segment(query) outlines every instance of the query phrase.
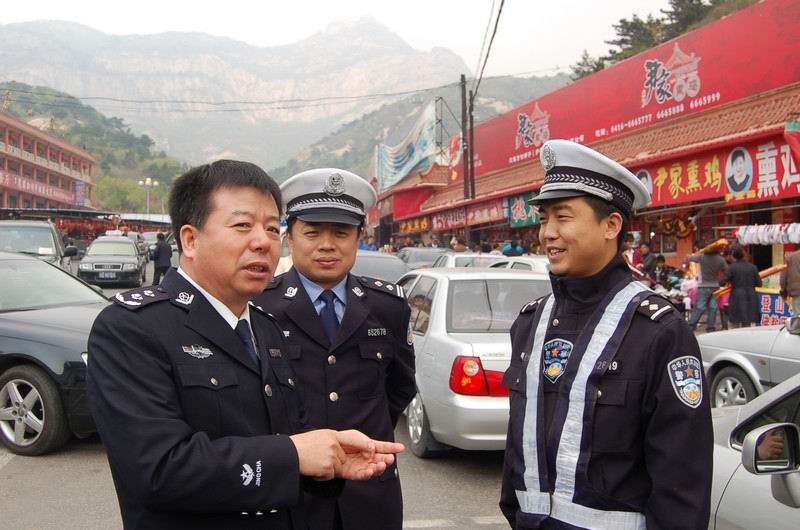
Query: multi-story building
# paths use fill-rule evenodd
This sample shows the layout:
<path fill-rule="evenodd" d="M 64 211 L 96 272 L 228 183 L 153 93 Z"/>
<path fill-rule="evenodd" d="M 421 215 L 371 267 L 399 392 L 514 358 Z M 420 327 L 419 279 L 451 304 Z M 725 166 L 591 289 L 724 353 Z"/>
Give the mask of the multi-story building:
<path fill-rule="evenodd" d="M 90 153 L 24 122 L 4 112 L 0 112 L 0 206 L 4 208 L 91 208 L 92 186 L 92 169 L 96 161 Z"/>

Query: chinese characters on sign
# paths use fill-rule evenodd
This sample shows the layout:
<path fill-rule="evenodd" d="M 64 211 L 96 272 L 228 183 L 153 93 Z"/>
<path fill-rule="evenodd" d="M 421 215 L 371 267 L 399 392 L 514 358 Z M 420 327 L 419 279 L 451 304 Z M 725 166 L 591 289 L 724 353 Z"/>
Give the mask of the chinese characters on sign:
<path fill-rule="evenodd" d="M 452 210 L 435 214 L 431 216 L 431 220 L 432 230 L 437 231 L 444 231 L 464 227 L 466 222 L 466 212 L 464 208 L 459 208 L 461 209 Z"/>
<path fill-rule="evenodd" d="M 676 204 L 716 198 L 721 198 L 730 203 L 749 202 L 800 196 L 800 173 L 789 146 L 780 136 L 768 141 L 761 141 L 717 150 L 698 157 L 686 157 L 660 165 L 641 168 L 633 171 L 651 192 L 652 196 L 650 207 Z"/>
<path fill-rule="evenodd" d="M 760 311 L 761 317 L 760 324 L 765 326 L 768 325 L 779 325 L 784 324 L 785 320 L 792 316 L 790 307 L 780 295 L 777 291 L 766 289 L 758 288 L 756 289 L 760 304 Z"/>
<path fill-rule="evenodd" d="M 402 221 L 400 223 L 400 234 L 408 234 L 428 231 L 430 228 L 430 222 L 428 216 Z"/>
<path fill-rule="evenodd" d="M 508 198 L 509 206 L 510 226 L 513 228 L 524 227 L 539 223 L 539 218 L 538 211 L 529 202 L 534 194 L 529 192 Z"/>
<path fill-rule="evenodd" d="M 498 199 L 493 201 L 477 205 L 469 206 L 467 210 L 467 225 L 473 225 L 482 224 L 490 222 L 502 221 L 505 217 L 504 210 L 504 199 Z"/>

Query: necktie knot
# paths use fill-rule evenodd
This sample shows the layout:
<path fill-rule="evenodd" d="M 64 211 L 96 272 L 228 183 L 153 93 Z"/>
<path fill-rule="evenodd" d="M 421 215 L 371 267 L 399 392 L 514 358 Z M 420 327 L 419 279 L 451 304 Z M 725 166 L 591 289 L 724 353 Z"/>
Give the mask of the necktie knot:
<path fill-rule="evenodd" d="M 325 289 L 320 295 L 320 299 L 322 299 L 326 304 L 326 308 L 328 304 L 333 304 L 336 298 L 336 296 L 334 292 L 330 289 Z"/>

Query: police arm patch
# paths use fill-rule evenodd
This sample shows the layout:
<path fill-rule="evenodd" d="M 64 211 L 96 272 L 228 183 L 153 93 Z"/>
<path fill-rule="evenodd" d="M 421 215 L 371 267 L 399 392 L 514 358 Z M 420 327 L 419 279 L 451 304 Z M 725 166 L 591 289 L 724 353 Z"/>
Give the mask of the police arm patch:
<path fill-rule="evenodd" d="M 685 405 L 692 408 L 697 408 L 702 401 L 703 396 L 702 379 L 702 364 L 698 358 L 693 356 L 683 356 L 669 361 L 667 368 L 671 384 L 676 395 L 681 402 Z"/>

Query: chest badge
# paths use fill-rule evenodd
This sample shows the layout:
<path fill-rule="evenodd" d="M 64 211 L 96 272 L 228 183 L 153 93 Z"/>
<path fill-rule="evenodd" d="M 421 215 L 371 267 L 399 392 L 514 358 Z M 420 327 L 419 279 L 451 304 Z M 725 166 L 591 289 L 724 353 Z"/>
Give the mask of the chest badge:
<path fill-rule="evenodd" d="M 284 296 L 288 298 L 292 298 L 296 295 L 298 290 L 297 287 L 288 287 L 284 295 Z"/>
<path fill-rule="evenodd" d="M 205 359 L 213 355 L 213 352 L 208 348 L 197 345 L 192 345 L 190 346 L 183 346 L 182 349 L 184 352 L 195 358 L 200 359 Z"/>
<path fill-rule="evenodd" d="M 544 344 L 543 351 L 543 374 L 551 383 L 555 383 L 558 379 L 565 371 L 568 360 L 573 348 L 573 343 L 562 339 L 553 339 Z"/>
<path fill-rule="evenodd" d="M 697 408 L 701 403 L 703 394 L 702 389 L 701 363 L 698 358 L 691 356 L 685 356 L 672 360 L 668 365 L 668 371 L 671 383 L 676 394 L 680 401 L 691 408 Z"/>

